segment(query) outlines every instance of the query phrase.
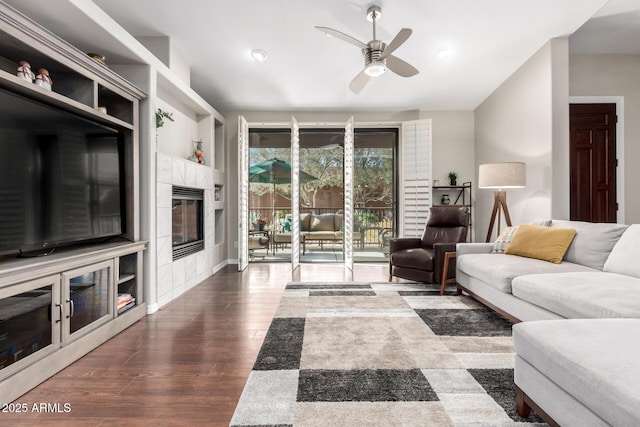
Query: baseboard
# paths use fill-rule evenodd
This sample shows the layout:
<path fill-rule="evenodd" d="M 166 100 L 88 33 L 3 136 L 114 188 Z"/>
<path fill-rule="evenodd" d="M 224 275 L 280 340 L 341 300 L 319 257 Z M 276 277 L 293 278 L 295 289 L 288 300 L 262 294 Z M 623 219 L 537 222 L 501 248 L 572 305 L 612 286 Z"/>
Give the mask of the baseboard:
<path fill-rule="evenodd" d="M 212 273 L 212 274 L 216 274 L 217 272 L 221 270 L 229 264 L 229 260 L 225 260 L 213 268 Z"/>
<path fill-rule="evenodd" d="M 239 263 L 238 259 L 228 259 L 227 262 L 229 264 L 235 264 L 235 265 L 239 264 Z"/>
<path fill-rule="evenodd" d="M 153 314 L 154 313 L 158 311 L 159 307 L 157 303 L 153 303 L 155 304 L 148 304 L 147 307 L 147 315 Z"/>

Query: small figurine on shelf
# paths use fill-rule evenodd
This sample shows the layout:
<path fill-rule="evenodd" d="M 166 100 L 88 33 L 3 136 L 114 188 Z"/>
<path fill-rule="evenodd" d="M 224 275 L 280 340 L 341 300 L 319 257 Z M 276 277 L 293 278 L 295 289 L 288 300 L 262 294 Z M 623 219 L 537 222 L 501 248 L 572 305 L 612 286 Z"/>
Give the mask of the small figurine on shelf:
<path fill-rule="evenodd" d="M 20 61 L 19 66 L 17 70 L 17 76 L 22 79 L 26 80 L 33 83 L 35 79 L 35 75 L 31 68 L 30 64 L 26 61 Z"/>
<path fill-rule="evenodd" d="M 49 74 L 48 70 L 42 68 L 38 70 L 38 75 L 37 75 L 35 83 L 39 86 L 47 90 L 51 90 L 52 88 L 53 82 Z"/>
<path fill-rule="evenodd" d="M 205 163 L 205 159 L 203 155 L 202 139 L 197 141 L 192 141 L 195 145 L 195 149 L 194 153 L 197 163 L 204 165 Z"/>

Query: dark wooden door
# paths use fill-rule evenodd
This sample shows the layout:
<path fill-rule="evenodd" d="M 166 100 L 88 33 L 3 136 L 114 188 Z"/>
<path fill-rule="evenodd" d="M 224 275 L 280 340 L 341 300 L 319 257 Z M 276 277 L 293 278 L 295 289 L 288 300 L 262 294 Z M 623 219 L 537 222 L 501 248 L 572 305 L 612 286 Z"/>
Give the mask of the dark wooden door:
<path fill-rule="evenodd" d="M 617 213 L 616 188 L 616 137 L 615 133 L 616 121 L 616 104 L 570 104 L 570 216 L 571 220 L 598 222 L 616 222 Z"/>

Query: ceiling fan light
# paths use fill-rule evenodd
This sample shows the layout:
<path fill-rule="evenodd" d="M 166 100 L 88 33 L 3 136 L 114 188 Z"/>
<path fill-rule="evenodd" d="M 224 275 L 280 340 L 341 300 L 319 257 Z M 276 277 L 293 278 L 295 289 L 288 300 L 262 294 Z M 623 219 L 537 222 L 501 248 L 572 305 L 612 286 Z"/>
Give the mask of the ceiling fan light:
<path fill-rule="evenodd" d="M 372 77 L 376 77 L 382 75 L 386 70 L 387 69 L 385 64 L 381 62 L 374 62 L 368 65 L 367 65 L 364 71 L 368 76 Z"/>

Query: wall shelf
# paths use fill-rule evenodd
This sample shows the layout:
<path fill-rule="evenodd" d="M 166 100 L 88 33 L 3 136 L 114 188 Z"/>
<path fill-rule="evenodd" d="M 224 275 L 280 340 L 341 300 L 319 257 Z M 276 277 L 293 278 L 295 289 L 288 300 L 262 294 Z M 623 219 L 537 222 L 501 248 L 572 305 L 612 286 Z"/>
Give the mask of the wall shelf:
<path fill-rule="evenodd" d="M 470 221 L 468 225 L 468 240 L 473 242 L 473 222 L 472 199 L 472 182 L 465 182 L 461 185 L 435 186 L 432 187 L 433 195 L 433 206 L 465 206 L 469 209 L 470 217 Z M 443 202 L 443 196 L 445 195 L 449 196 L 449 203 L 445 204 Z"/>

